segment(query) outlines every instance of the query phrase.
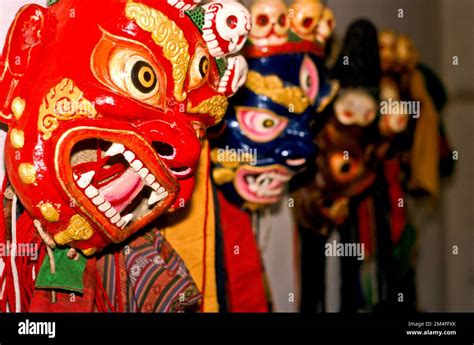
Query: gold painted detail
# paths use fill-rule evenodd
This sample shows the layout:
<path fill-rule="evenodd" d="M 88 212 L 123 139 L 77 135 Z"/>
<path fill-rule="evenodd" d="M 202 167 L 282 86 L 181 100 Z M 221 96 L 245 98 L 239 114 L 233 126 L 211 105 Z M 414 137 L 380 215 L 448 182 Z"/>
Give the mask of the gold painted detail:
<path fill-rule="evenodd" d="M 25 138 L 24 137 L 24 133 L 22 130 L 12 129 L 12 130 L 10 134 L 10 140 L 13 147 L 17 149 L 20 149 L 24 147 Z"/>
<path fill-rule="evenodd" d="M 36 181 L 36 169 L 34 165 L 27 163 L 21 163 L 19 166 L 18 170 L 19 176 L 23 183 L 28 184 L 34 184 Z"/>
<path fill-rule="evenodd" d="M 26 103 L 21 97 L 16 97 L 12 102 L 11 108 L 12 112 L 17 120 L 23 115 L 25 109 Z"/>
<path fill-rule="evenodd" d="M 59 211 L 50 203 L 44 203 L 38 206 L 44 218 L 49 222 L 57 222 L 59 219 Z"/>
<path fill-rule="evenodd" d="M 219 95 L 221 96 L 215 96 L 206 100 L 205 100 L 195 107 L 192 106 L 191 103 L 188 103 L 187 111 L 190 113 L 199 114 L 207 114 L 214 118 L 216 124 L 220 122 L 224 116 L 226 112 L 228 104 L 227 97 Z"/>
<path fill-rule="evenodd" d="M 97 112 L 94 106 L 91 102 L 84 98 L 83 92 L 75 86 L 72 80 L 65 78 L 60 83 L 50 90 L 48 94 L 44 99 L 39 111 L 38 124 L 38 128 L 41 133 L 43 133 L 43 139 L 47 140 L 51 138 L 52 134 L 59 126 L 59 121 L 63 121 L 70 120 L 82 117 L 93 118 L 97 117 Z"/>
<path fill-rule="evenodd" d="M 176 23 L 161 12 L 145 5 L 128 1 L 125 11 L 127 18 L 135 21 L 138 26 L 144 30 L 151 33 L 153 41 L 162 48 L 164 56 L 171 62 L 173 71 L 174 87 L 174 96 L 179 102 L 184 101 L 187 95 L 184 90 L 184 84 L 188 69 L 188 65 L 190 60 L 189 50 L 189 46 L 183 32 Z"/>
<path fill-rule="evenodd" d="M 216 184 L 219 185 L 223 185 L 223 184 L 232 182 L 235 176 L 235 172 L 233 170 L 225 168 L 215 168 L 212 173 L 213 174 L 213 178 Z"/>
<path fill-rule="evenodd" d="M 263 95 L 269 98 L 274 102 L 288 108 L 296 113 L 302 113 L 308 107 L 310 103 L 304 92 L 300 87 L 290 86 L 285 87 L 283 81 L 276 75 L 263 76 L 254 70 L 249 71 L 247 76 L 246 87 L 256 94 Z"/>
<path fill-rule="evenodd" d="M 1 110 L 0 113 L 0 118 L 3 118 L 5 120 L 11 120 L 13 116 L 13 114 L 9 113 L 11 114 L 4 114 Z"/>
<path fill-rule="evenodd" d="M 90 248 L 82 250 L 81 250 L 84 255 L 86 256 L 90 256 L 94 255 L 97 251 L 97 248 Z"/>
<path fill-rule="evenodd" d="M 54 236 L 54 240 L 60 245 L 66 244 L 72 241 L 76 241 L 87 240 L 91 238 L 93 234 L 93 229 L 89 222 L 81 216 L 76 214 L 76 215 L 72 216 L 69 223 L 67 229 L 59 233 Z"/>
<path fill-rule="evenodd" d="M 250 211 L 251 212 L 256 212 L 268 206 L 268 204 L 261 204 L 250 202 L 244 202 L 242 206 L 242 208 Z"/>

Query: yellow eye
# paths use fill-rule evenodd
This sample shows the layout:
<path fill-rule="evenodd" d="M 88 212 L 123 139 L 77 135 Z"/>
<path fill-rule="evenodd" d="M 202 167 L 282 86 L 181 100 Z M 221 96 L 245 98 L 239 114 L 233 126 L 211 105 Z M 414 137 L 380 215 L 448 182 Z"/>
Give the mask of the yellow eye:
<path fill-rule="evenodd" d="M 115 52 L 111 58 L 109 65 L 109 71 L 110 77 L 116 86 L 133 97 L 139 100 L 145 101 L 149 100 L 158 94 L 159 90 L 159 82 L 157 73 L 151 62 L 144 57 L 131 50 L 124 49 Z"/>
<path fill-rule="evenodd" d="M 103 30 L 103 36 L 97 44 L 93 51 L 91 58 L 91 69 L 96 79 L 109 88 L 124 97 L 131 98 L 155 107 L 164 108 L 167 78 L 162 66 L 158 64 L 155 56 L 148 47 L 139 42 L 113 35 Z"/>
<path fill-rule="evenodd" d="M 190 68 L 189 83 L 189 89 L 194 89 L 200 87 L 204 83 L 207 78 L 209 72 L 210 66 L 210 60 L 205 49 L 200 46 L 198 46 L 195 54 L 191 62 Z"/>
<path fill-rule="evenodd" d="M 263 122 L 263 127 L 268 128 L 270 128 L 274 126 L 275 124 L 275 122 L 273 120 L 267 119 Z"/>
<path fill-rule="evenodd" d="M 143 93 L 146 94 L 152 92 L 156 86 L 157 82 L 156 74 L 150 64 L 144 61 L 139 61 L 135 63 L 132 69 L 131 76 L 134 86 Z"/>

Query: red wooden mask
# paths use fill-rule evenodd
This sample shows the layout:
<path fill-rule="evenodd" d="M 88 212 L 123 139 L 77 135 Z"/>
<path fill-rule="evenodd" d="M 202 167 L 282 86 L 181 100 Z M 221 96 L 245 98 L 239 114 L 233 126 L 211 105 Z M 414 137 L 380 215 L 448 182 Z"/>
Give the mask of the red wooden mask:
<path fill-rule="evenodd" d="M 13 188 L 30 215 L 41 222 L 58 244 L 76 247 L 89 255 L 111 243 L 121 242 L 163 213 L 186 203 L 192 194 L 195 170 L 200 153 L 202 135 L 207 127 L 221 121 L 227 106 L 227 97 L 234 91 L 221 85 L 227 67 L 225 53 L 235 53 L 238 49 L 226 47 L 218 59 L 214 57 L 201 32 L 207 10 L 191 1 L 125 0 L 103 0 L 99 1 L 62 0 L 47 9 L 35 5 L 23 6 L 11 27 L 0 64 L 0 116 L 9 128 L 5 149 L 6 168 Z M 244 41 L 250 27 L 229 21 L 231 26 L 238 24 Z M 228 21 L 225 15 L 214 19 L 220 27 Z M 229 64 L 233 75 L 242 79 L 242 73 L 236 73 L 234 64 Z M 245 12 L 241 5 L 231 3 L 235 7 Z M 225 79 L 225 84 L 237 84 Z"/>

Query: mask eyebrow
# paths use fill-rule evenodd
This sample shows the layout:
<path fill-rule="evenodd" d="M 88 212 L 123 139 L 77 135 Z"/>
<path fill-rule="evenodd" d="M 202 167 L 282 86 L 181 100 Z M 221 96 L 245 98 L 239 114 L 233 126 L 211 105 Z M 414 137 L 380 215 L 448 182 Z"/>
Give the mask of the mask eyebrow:
<path fill-rule="evenodd" d="M 163 49 L 164 56 L 170 61 L 173 70 L 174 88 L 174 96 L 177 101 L 183 102 L 187 95 L 184 89 L 184 84 L 188 69 L 190 58 L 188 41 L 186 39 L 183 32 L 177 24 L 160 11 L 149 7 L 143 4 L 135 3 L 129 0 L 126 6 L 125 13 L 127 18 L 134 21 L 143 30 L 150 32 L 155 43 Z"/>

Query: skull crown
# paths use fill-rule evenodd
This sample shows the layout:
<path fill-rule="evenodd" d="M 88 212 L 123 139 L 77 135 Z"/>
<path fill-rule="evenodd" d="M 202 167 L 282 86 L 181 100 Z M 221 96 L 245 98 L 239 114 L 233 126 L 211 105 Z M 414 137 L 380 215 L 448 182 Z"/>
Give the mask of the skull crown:
<path fill-rule="evenodd" d="M 331 10 L 318 0 L 295 0 L 288 8 L 283 0 L 255 0 L 251 7 L 251 12 L 253 25 L 250 34 L 250 40 L 253 46 L 260 46 L 271 47 L 294 43 L 301 41 L 308 41 L 319 45 L 324 46 L 331 35 L 335 27 L 335 23 L 334 16 Z"/>

